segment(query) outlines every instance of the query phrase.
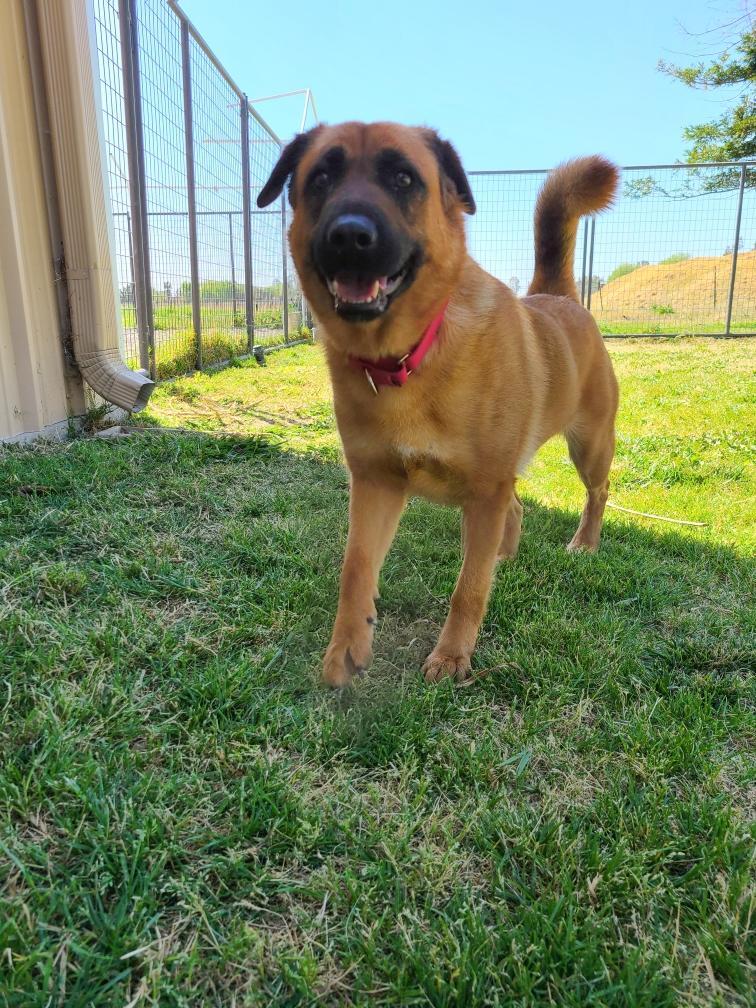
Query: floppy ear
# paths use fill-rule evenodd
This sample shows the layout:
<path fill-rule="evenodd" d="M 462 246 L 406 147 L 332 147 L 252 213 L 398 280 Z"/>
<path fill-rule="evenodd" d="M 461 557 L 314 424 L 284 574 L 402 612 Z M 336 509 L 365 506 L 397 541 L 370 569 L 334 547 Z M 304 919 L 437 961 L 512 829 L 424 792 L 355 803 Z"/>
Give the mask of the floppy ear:
<path fill-rule="evenodd" d="M 466 175 L 459 156 L 451 143 L 442 139 L 436 132 L 431 130 L 428 134 L 429 143 L 439 163 L 440 169 L 462 203 L 464 211 L 469 214 L 474 214 L 476 210 L 475 201 Z"/>
<path fill-rule="evenodd" d="M 315 133 L 321 127 L 315 127 L 307 132 L 298 134 L 293 139 L 282 151 L 278 161 L 273 169 L 271 174 L 257 198 L 257 207 L 264 208 L 273 202 L 281 193 L 288 178 L 293 176 L 300 161 L 311 142 Z M 289 190 L 289 197 L 293 207 L 293 189 L 290 183 Z"/>

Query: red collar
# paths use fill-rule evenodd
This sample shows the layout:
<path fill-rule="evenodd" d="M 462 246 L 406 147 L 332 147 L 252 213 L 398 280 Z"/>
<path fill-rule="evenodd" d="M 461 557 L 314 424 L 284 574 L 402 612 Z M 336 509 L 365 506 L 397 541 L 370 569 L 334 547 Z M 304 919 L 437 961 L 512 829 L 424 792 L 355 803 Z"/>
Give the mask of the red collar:
<path fill-rule="evenodd" d="M 378 395 L 378 387 L 383 386 L 402 387 L 408 378 L 418 367 L 435 341 L 444 318 L 448 303 L 447 301 L 428 326 L 419 342 L 406 354 L 400 358 L 382 358 L 376 361 L 354 357 L 349 358 L 351 366 L 364 372 L 374 393 Z"/>

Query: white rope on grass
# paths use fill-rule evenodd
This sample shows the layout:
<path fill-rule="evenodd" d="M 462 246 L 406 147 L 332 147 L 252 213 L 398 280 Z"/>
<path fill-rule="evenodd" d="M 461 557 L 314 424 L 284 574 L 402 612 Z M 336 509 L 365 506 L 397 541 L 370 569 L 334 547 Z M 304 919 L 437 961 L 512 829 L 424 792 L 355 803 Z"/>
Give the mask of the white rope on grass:
<path fill-rule="evenodd" d="M 607 500 L 606 506 L 622 512 L 650 519 L 662 521 L 670 523 L 696 527 L 708 527 L 709 523 L 693 521 L 664 516 L 652 513 L 648 513 L 628 508 Z"/>

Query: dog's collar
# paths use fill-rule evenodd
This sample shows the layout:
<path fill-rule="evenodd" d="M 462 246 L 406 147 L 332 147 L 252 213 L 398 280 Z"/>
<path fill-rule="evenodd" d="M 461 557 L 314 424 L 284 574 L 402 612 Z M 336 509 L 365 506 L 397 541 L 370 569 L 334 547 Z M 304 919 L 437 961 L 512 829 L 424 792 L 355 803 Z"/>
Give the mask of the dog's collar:
<path fill-rule="evenodd" d="M 381 358 L 376 361 L 350 356 L 349 361 L 353 368 L 363 371 L 373 392 L 377 395 L 379 386 L 389 386 L 400 387 L 404 385 L 409 377 L 418 367 L 435 341 L 444 318 L 448 303 L 447 301 L 425 330 L 421 339 L 407 354 L 400 358 Z"/>

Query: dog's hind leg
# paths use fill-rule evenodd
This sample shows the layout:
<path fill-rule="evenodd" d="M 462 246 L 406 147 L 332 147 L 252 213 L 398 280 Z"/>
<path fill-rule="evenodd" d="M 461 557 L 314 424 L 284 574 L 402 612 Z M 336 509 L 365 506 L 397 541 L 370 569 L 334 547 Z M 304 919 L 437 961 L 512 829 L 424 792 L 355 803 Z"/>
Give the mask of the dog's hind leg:
<path fill-rule="evenodd" d="M 603 517 L 609 489 L 609 473 L 615 449 L 614 420 L 613 415 L 601 425 L 593 428 L 586 425 L 576 427 L 566 433 L 570 456 L 586 489 L 586 499 L 578 528 L 567 548 L 571 551 L 594 551 L 598 548 Z"/>
<path fill-rule="evenodd" d="M 507 559 L 516 557 L 522 529 L 523 505 L 517 494 L 514 492 L 507 512 L 504 530 L 500 544 L 498 554 L 498 559 Z"/>
<path fill-rule="evenodd" d="M 577 412 L 565 433 L 570 456 L 586 489 L 586 499 L 578 528 L 567 548 L 571 551 L 583 550 L 593 552 L 598 548 L 604 511 L 609 491 L 609 473 L 615 450 L 615 419 L 618 402 L 618 388 L 608 355 L 596 329 L 597 351 L 585 384 Z"/>

